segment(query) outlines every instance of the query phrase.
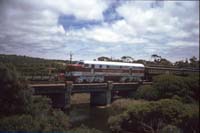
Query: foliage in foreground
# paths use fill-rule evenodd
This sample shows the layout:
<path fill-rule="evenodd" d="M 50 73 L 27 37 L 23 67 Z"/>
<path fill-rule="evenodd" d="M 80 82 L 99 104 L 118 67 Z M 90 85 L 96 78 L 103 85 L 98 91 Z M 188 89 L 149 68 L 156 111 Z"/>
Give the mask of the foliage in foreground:
<path fill-rule="evenodd" d="M 40 96 L 33 96 L 33 91 L 28 87 L 26 83 L 18 78 L 16 72 L 2 65 L 0 65 L 0 92 L 1 90 L 0 97 L 0 131 L 35 131 L 40 131 L 51 132 L 55 131 L 59 132 L 63 132 L 68 130 L 70 126 L 68 118 L 62 111 L 53 109 L 50 105 L 50 99 Z"/>
<path fill-rule="evenodd" d="M 23 80 L 19 80 L 19 78 L 17 72 L 12 68 L 13 69 L 8 69 L 8 68 L 1 64 L 0 65 L 0 92 L 1 90 L 0 97 L 0 116 L 8 116 L 14 114 L 22 114 L 28 111 L 30 103 L 32 102 L 32 91 L 27 85 Z"/>
<path fill-rule="evenodd" d="M 181 77 L 173 75 L 161 75 L 156 77 L 155 77 L 153 81 L 153 85 L 145 85 L 138 88 L 135 95 L 135 98 L 139 99 L 152 100 L 157 100 L 167 98 L 175 98 L 180 100 L 184 102 L 194 102 L 194 101 L 198 102 L 199 100 L 199 76 L 197 75 L 192 75 L 188 77 Z"/>
<path fill-rule="evenodd" d="M 199 132 L 199 105 L 195 104 L 184 104 L 177 100 L 162 99 L 164 100 L 148 102 L 144 102 L 137 103 L 134 101 L 125 107 L 122 107 L 125 109 L 122 112 L 110 117 L 108 121 L 109 125 L 113 132 L 121 132 L 125 131 L 132 132 L 137 132 L 144 133 L 151 132 L 158 133 L 162 131 L 167 131 L 172 129 L 178 131 L 185 132 L 183 133 L 194 132 Z"/>
<path fill-rule="evenodd" d="M 0 92 L 1 90 L 0 97 L 0 131 L 9 131 L 16 132 L 14 131 L 33 132 L 55 132 L 78 133 L 91 133 L 95 132 L 100 133 L 100 131 L 95 129 L 91 129 L 84 127 L 77 128 L 72 130 L 70 130 L 71 125 L 70 125 L 68 116 L 64 112 L 60 110 L 54 109 L 50 106 L 51 101 L 49 98 L 41 96 L 34 96 L 32 89 L 28 87 L 27 83 L 19 78 L 17 73 L 12 65 L 8 65 L 6 66 L 0 63 Z"/>
<path fill-rule="evenodd" d="M 91 129 L 83 125 L 80 126 L 80 127 L 73 129 L 67 132 L 68 133 L 102 133 L 102 131 L 98 130 L 93 128 Z"/>
<path fill-rule="evenodd" d="M 60 111 L 51 111 L 53 112 L 49 112 L 49 114 L 45 116 L 41 117 L 35 116 L 29 115 L 31 114 L 16 115 L 2 118 L 0 124 L 0 130 L 3 131 L 16 131 L 35 132 L 39 132 L 37 131 L 44 132 L 62 132 L 66 131 L 69 127 L 69 124 L 67 116 L 66 116 Z"/>

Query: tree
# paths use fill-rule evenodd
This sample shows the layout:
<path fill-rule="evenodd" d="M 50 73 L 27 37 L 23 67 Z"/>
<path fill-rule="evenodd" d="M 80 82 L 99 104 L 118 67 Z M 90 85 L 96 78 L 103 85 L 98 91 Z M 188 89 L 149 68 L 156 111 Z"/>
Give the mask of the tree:
<path fill-rule="evenodd" d="M 112 60 L 108 57 L 102 56 L 100 58 L 99 56 L 97 60 L 100 61 L 108 61 Z"/>
<path fill-rule="evenodd" d="M 31 102 L 32 90 L 29 88 L 28 88 L 27 84 L 23 83 L 25 81 L 22 81 L 18 80 L 17 72 L 13 70 L 8 69 L 7 67 L 1 64 L 0 67 L 0 92 L 1 90 L 0 97 L 0 115 L 4 115 L 19 114 L 25 113 L 29 108 L 29 103 Z"/>
<path fill-rule="evenodd" d="M 121 59 L 123 62 L 133 62 L 134 60 L 135 59 L 130 56 L 122 56 Z"/>
<path fill-rule="evenodd" d="M 171 98 L 175 95 L 182 97 L 185 97 L 187 94 L 187 86 L 184 81 L 182 77 L 171 75 L 160 75 L 155 77 L 154 76 L 153 83 L 153 87 L 158 90 L 158 93 L 159 99 L 166 98 Z"/>
<path fill-rule="evenodd" d="M 68 118 L 62 111 L 53 109 L 50 105 L 50 99 L 40 96 L 34 96 L 33 93 L 32 89 L 28 87 L 28 85 L 17 76 L 15 71 L 9 69 L 3 65 L 1 63 L 0 68 L 0 103 L 0 131 L 32 131 L 36 132 L 40 131 L 47 132 L 63 132 L 69 129 L 70 126 Z"/>
<path fill-rule="evenodd" d="M 184 68 L 185 67 L 185 63 L 182 59 L 181 61 L 176 61 L 174 65 L 180 68 Z"/>
<path fill-rule="evenodd" d="M 190 97 L 196 101 L 199 102 L 199 91 L 200 87 L 199 80 L 200 82 L 199 78 L 199 74 L 195 75 L 192 75 L 184 78 L 184 81 L 187 86 L 188 90 L 188 93 L 187 93 L 189 97 Z"/>
<path fill-rule="evenodd" d="M 199 120 L 199 106 L 196 104 L 188 105 L 181 102 L 177 100 L 164 99 L 159 101 L 145 102 L 138 104 L 134 102 L 129 104 L 129 105 L 126 110 L 119 114 L 109 117 L 109 118 L 108 122 L 113 132 L 132 132 L 147 133 L 151 132 L 152 133 L 159 133 L 162 131 L 166 131 L 169 127 L 169 125 L 173 126 L 173 129 L 176 130 L 180 129 L 182 133 L 195 132 L 199 132 L 199 126 L 198 128 Z"/>
<path fill-rule="evenodd" d="M 135 98 L 139 99 L 152 100 L 157 100 L 158 98 L 158 90 L 152 86 L 150 85 L 142 85 L 144 86 L 140 86 L 137 90 L 135 94 Z"/>
<path fill-rule="evenodd" d="M 170 66 L 172 66 L 172 63 L 168 60 L 164 58 L 161 58 L 159 62 L 159 65 Z"/>
<path fill-rule="evenodd" d="M 156 54 L 152 54 L 151 57 L 152 58 L 154 59 L 154 62 L 158 62 L 161 58 L 162 57 Z"/>
<path fill-rule="evenodd" d="M 199 68 L 199 62 L 195 56 L 191 57 L 189 60 L 190 62 L 190 66 L 193 68 Z"/>

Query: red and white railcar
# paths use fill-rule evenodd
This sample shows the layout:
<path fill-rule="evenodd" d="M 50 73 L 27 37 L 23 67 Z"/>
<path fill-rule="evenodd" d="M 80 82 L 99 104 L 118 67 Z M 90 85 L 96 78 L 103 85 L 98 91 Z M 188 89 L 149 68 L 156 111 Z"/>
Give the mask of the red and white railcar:
<path fill-rule="evenodd" d="M 66 80 L 71 81 L 78 83 L 89 82 L 98 82 L 113 81 L 124 82 L 133 81 L 137 81 L 141 80 L 144 76 L 144 66 L 143 64 L 133 63 L 112 62 L 99 61 L 81 61 L 74 64 L 68 64 L 67 66 L 67 70 L 65 76 L 66 76 Z"/>

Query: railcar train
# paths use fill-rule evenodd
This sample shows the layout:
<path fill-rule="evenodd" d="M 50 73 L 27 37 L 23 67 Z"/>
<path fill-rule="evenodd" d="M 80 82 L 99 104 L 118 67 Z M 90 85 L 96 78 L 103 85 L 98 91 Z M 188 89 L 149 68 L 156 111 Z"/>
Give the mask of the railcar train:
<path fill-rule="evenodd" d="M 135 63 L 127 63 L 115 62 L 95 61 L 80 61 L 75 64 L 68 64 L 67 67 L 66 76 L 66 80 L 71 81 L 78 83 L 82 83 L 87 82 L 91 83 L 92 82 L 103 82 L 111 80 L 112 81 L 120 82 L 137 81 L 141 81 L 144 76 L 144 66 L 143 64 Z"/>
<path fill-rule="evenodd" d="M 159 75 L 162 74 L 170 74 L 182 76 L 185 76 L 193 74 L 199 73 L 199 70 L 189 69 L 172 68 L 160 67 L 152 67 L 146 66 L 146 68 L 143 64 L 135 63 L 129 63 L 115 62 L 95 61 L 80 61 L 74 64 L 69 64 L 67 65 L 67 69 L 65 74 L 66 80 L 75 82 L 76 83 L 81 83 L 88 82 L 86 83 L 97 82 L 103 82 L 108 81 L 123 82 L 140 81 L 144 80 L 148 81 L 152 81 L 153 76 Z"/>

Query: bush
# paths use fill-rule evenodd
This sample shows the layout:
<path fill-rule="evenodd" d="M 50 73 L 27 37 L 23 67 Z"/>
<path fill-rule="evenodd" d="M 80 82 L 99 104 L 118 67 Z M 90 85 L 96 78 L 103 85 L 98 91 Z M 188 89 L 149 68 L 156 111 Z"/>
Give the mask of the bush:
<path fill-rule="evenodd" d="M 144 102 L 140 104 L 131 104 L 123 113 L 112 116 L 109 118 L 108 122 L 112 131 L 117 132 L 123 131 L 134 132 L 146 133 L 147 132 L 160 132 L 164 127 L 168 125 L 172 125 L 176 126 L 185 132 L 188 132 L 199 131 L 199 129 L 197 125 L 199 124 L 199 112 L 198 105 L 188 105 L 184 104 L 179 101 L 175 100 L 163 99 L 163 100 L 151 102 Z"/>
<path fill-rule="evenodd" d="M 39 131 L 39 122 L 35 121 L 31 115 L 15 115 L 13 116 L 5 117 L 1 119 L 0 120 L 0 131 L 24 131 L 26 132 L 31 131 L 29 132 Z"/>
<path fill-rule="evenodd" d="M 69 126 L 69 121 L 67 116 L 61 111 L 54 111 L 50 112 L 46 116 L 40 117 L 42 116 L 35 116 L 37 117 L 28 114 L 26 115 L 17 115 L 5 117 L 0 119 L 0 131 L 11 131 L 30 132 L 64 132 L 68 130 L 70 125 Z"/>
<path fill-rule="evenodd" d="M 192 133 L 199 132 L 199 104 L 186 104 L 185 107 L 185 109 L 183 113 L 182 121 L 179 126 L 179 128 L 180 126 L 182 130 L 183 129 L 185 133 L 194 132 Z"/>
<path fill-rule="evenodd" d="M 152 100 L 156 100 L 168 98 L 172 98 L 188 103 L 186 102 L 190 103 L 195 101 L 199 101 L 199 95 L 198 97 L 199 91 L 199 78 L 198 76 L 182 77 L 171 75 L 161 75 L 154 77 L 153 84 L 154 85 L 146 85 L 140 86 L 137 90 L 135 94 L 135 98 L 138 99 Z"/>
<path fill-rule="evenodd" d="M 187 86 L 184 81 L 183 77 L 176 76 L 172 75 L 159 75 L 161 76 L 156 76 L 153 80 L 153 86 L 156 90 L 157 88 L 159 99 L 170 98 L 171 98 L 175 95 L 179 96 L 183 98 L 184 97 L 186 97 L 187 93 Z"/>
<path fill-rule="evenodd" d="M 151 100 L 151 98 L 155 99 L 157 98 L 160 99 L 178 97 L 181 101 L 190 103 L 196 101 L 198 102 L 199 100 L 199 77 L 198 75 L 194 75 L 186 77 L 182 77 L 171 75 L 159 75 L 161 76 L 157 76 L 154 78 L 152 87 L 148 86 L 142 87 L 142 89 L 137 91 L 139 96 L 139 97 L 143 98 L 147 100 Z M 155 98 L 154 97 L 155 95 Z"/>
<path fill-rule="evenodd" d="M 187 86 L 188 90 L 188 95 L 195 100 L 199 102 L 199 90 L 200 86 L 198 85 L 200 85 L 199 80 L 200 82 L 199 77 L 199 75 L 192 75 L 190 76 L 185 78 L 184 81 Z"/>
<path fill-rule="evenodd" d="M 181 133 L 181 129 L 173 125 L 168 125 L 164 127 L 163 127 L 160 132 L 161 133 Z"/>
<path fill-rule="evenodd" d="M 138 99 L 153 100 L 157 100 L 158 98 L 158 90 L 153 87 L 154 86 L 148 85 L 142 85 L 144 86 L 140 86 L 137 90 L 135 94 L 135 98 Z"/>
<path fill-rule="evenodd" d="M 76 128 L 69 131 L 66 133 L 102 133 L 102 131 L 92 128 L 92 129 L 85 127 L 87 126 L 82 125 L 78 128 Z"/>
<path fill-rule="evenodd" d="M 112 105 L 111 112 L 117 114 L 122 112 L 126 110 L 130 104 L 140 104 L 144 101 L 140 100 L 136 100 L 128 99 L 120 99 L 115 101 L 112 103 Z"/>
<path fill-rule="evenodd" d="M 0 92 L 1 90 L 0 97 L 0 131 L 32 131 L 59 132 L 63 132 L 68 130 L 70 126 L 68 117 L 62 112 L 63 111 L 53 109 L 50 105 L 51 101 L 51 100 L 45 97 L 39 96 L 33 96 L 33 92 L 24 81 L 20 80 L 14 70 L 15 69 L 11 70 L 1 64 L 0 67 L 0 87 L 1 85 Z"/>
<path fill-rule="evenodd" d="M 29 112 L 23 113 L 25 114 L 11 115 L 6 117 L 2 117 L 0 120 L 0 131 L 15 131 L 36 132 L 40 131 L 45 132 L 62 132 L 66 131 L 70 128 L 69 119 L 66 114 L 59 110 L 52 109 L 50 105 L 49 104 L 50 100 L 47 98 L 40 96 L 34 96 L 33 98 L 33 102 L 32 102 L 28 111 Z"/>
<path fill-rule="evenodd" d="M 0 92 L 1 90 L 0 97 L 0 116 L 11 115 L 21 114 L 27 112 L 28 109 L 32 99 L 31 99 L 33 91 L 29 88 L 28 88 L 27 84 L 24 83 L 24 81 L 20 81 L 17 75 L 16 71 L 8 69 L 8 68 L 1 64 L 0 67 Z"/>

